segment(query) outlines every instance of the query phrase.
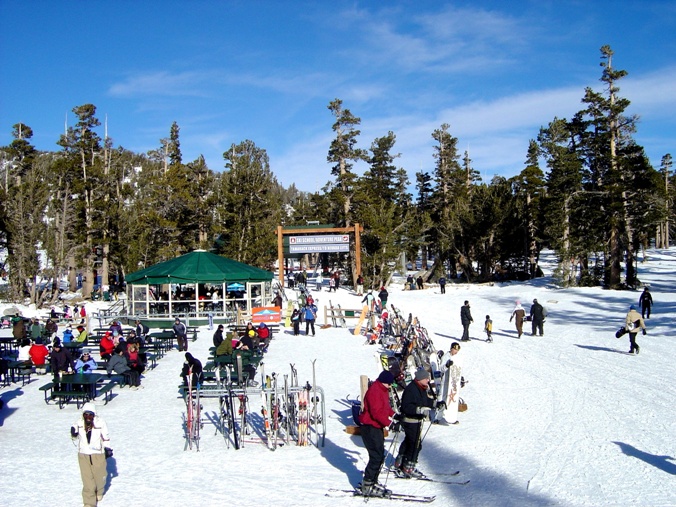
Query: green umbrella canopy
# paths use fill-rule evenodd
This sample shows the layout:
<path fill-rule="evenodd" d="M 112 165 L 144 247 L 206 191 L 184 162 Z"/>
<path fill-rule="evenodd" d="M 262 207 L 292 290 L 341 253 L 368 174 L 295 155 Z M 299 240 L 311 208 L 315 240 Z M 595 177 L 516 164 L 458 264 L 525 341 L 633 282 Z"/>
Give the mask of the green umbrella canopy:
<path fill-rule="evenodd" d="M 197 250 L 181 256 L 149 267 L 126 276 L 126 282 L 133 285 L 179 283 L 212 283 L 235 282 L 246 283 L 247 281 L 256 282 L 270 281 L 274 277 L 273 273 L 208 252 Z"/>

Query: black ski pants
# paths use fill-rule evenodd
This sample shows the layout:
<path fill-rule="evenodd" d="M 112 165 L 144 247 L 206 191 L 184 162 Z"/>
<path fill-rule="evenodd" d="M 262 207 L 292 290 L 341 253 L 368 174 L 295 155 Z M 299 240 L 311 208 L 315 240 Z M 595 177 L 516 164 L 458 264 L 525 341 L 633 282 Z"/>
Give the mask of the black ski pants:
<path fill-rule="evenodd" d="M 636 342 L 636 337 L 638 333 L 629 333 L 630 347 L 630 351 L 628 352 L 632 353 L 640 349 Z"/>
<path fill-rule="evenodd" d="M 384 436 L 384 430 L 370 425 L 361 425 L 360 431 L 363 441 L 369 455 L 369 460 L 364 472 L 363 483 L 377 483 L 380 472 L 385 459 Z"/>
<path fill-rule="evenodd" d="M 422 421 L 414 423 L 408 422 L 402 422 L 401 425 L 404 431 L 405 437 L 399 449 L 398 453 L 402 458 L 402 464 L 413 464 L 417 463 L 419 453 L 421 449 Z"/>
<path fill-rule="evenodd" d="M 539 336 L 543 336 L 543 321 L 541 320 L 537 320 L 533 317 L 532 324 L 532 335 L 536 335 L 536 332 L 539 332 Z"/>
<path fill-rule="evenodd" d="M 306 329 L 305 334 L 308 335 L 309 333 L 310 327 L 312 331 L 312 335 L 315 336 L 315 320 L 313 319 L 307 319 L 307 317 L 305 321 L 306 325 Z"/>

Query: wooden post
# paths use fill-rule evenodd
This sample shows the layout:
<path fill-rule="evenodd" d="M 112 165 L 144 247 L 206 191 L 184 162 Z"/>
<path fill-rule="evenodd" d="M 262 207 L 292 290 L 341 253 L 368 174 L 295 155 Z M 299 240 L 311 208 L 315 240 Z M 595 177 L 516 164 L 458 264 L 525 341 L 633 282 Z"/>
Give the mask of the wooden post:
<path fill-rule="evenodd" d="M 282 289 L 284 286 L 284 265 L 283 242 L 283 236 L 282 227 L 280 224 L 277 228 L 278 243 L 277 241 L 278 253 L 279 279 Z"/>

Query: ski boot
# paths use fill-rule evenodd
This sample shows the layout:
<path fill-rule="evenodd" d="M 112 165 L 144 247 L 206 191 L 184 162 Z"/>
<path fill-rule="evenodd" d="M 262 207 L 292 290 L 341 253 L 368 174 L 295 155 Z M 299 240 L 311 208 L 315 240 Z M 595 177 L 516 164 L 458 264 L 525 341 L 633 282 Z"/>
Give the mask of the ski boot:
<path fill-rule="evenodd" d="M 409 463 L 405 463 L 401 469 L 403 473 L 405 478 L 412 478 L 416 479 L 421 478 L 426 476 L 422 472 L 415 467 L 415 463 L 407 462 Z"/>
<path fill-rule="evenodd" d="M 391 491 L 382 485 L 378 483 L 368 482 L 370 481 L 366 481 L 361 484 L 359 488 L 362 496 L 369 497 L 383 497 L 385 498 L 391 496 Z"/>

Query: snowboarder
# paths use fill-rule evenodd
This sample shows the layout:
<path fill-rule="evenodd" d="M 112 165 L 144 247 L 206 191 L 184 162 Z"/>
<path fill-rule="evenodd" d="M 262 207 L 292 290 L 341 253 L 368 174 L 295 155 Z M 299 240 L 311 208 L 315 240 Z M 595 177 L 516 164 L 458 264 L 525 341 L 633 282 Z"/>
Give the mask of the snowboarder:
<path fill-rule="evenodd" d="M 375 496 L 382 497 L 387 496 L 392 492 L 378 482 L 378 477 L 385 459 L 384 428 L 388 427 L 394 414 L 389 399 L 389 390 L 394 381 L 394 375 L 388 371 L 382 371 L 377 379 L 367 390 L 362 405 L 362 411 L 359 418 L 361 424 L 360 431 L 363 441 L 369 455 L 369 460 L 364 472 L 363 480 L 361 484 L 361 491 L 364 496 Z"/>
<path fill-rule="evenodd" d="M 629 354 L 639 354 L 640 348 L 636 341 L 636 337 L 640 329 L 645 336 L 647 332 L 643 319 L 637 311 L 634 305 L 631 305 L 625 320 L 627 330 L 629 334 L 630 346 Z"/>
<path fill-rule="evenodd" d="M 470 309 L 469 301 L 465 300 L 460 313 L 461 321 L 463 328 L 463 333 L 461 341 L 470 341 L 469 332 L 469 327 L 473 320 Z"/>
<path fill-rule="evenodd" d="M 422 472 L 416 469 L 417 460 L 422 444 L 421 438 L 423 422 L 430 415 L 430 411 L 434 408 L 436 404 L 434 399 L 429 396 L 430 373 L 423 369 L 415 372 L 415 379 L 403 390 L 401 401 L 401 424 L 405 434 L 405 438 L 398 451 L 398 455 L 395 460 L 395 467 L 400 475 L 407 478 L 417 478 L 423 476 Z"/>
<path fill-rule="evenodd" d="M 532 322 L 532 335 L 535 336 L 537 331 L 541 337 L 543 335 L 543 327 L 545 319 L 545 311 L 543 306 L 539 304 L 537 299 L 534 299 L 530 309 L 530 314 Z"/>
<path fill-rule="evenodd" d="M 78 461 L 83 483 L 82 498 L 85 506 L 95 506 L 103 499 L 107 475 L 106 466 L 106 458 L 112 457 L 112 450 L 110 446 L 110 439 L 107 425 L 104 419 L 96 414 L 96 408 L 93 403 L 89 402 L 83 406 L 82 414 L 70 429 L 72 440 L 77 440 L 78 452 Z"/>
<path fill-rule="evenodd" d="M 484 328 L 485 333 L 486 331 L 487 337 L 487 342 L 493 342 L 492 335 L 492 320 L 490 317 L 490 315 L 486 315 L 486 318 Z"/>
<path fill-rule="evenodd" d="M 512 314 L 510 318 L 510 323 L 514 318 L 515 320 L 516 329 L 518 334 L 519 339 L 523 333 L 523 323 L 525 319 L 525 311 L 521 305 L 520 301 L 517 300 Z"/>
<path fill-rule="evenodd" d="M 644 290 L 639 299 L 639 306 L 641 309 L 642 318 L 650 318 L 651 308 L 653 304 L 653 299 L 648 287 L 645 287 Z"/>

